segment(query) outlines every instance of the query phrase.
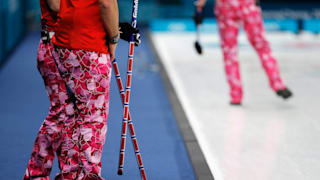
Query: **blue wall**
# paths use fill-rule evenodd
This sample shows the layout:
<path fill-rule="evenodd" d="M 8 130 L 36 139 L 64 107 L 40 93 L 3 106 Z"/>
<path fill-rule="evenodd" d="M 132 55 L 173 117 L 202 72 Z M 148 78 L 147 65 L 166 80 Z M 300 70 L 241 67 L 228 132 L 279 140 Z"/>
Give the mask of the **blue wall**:
<path fill-rule="evenodd" d="M 28 29 L 40 29 L 40 15 L 39 0 L 0 0 L 0 54 L 0 65 L 4 58 L 12 49 L 16 45 L 23 35 Z M 194 12 L 195 8 L 193 4 L 194 0 L 139 0 L 139 7 L 138 22 L 144 24 L 148 24 L 151 20 L 159 18 L 185 18 L 190 19 Z M 320 17 L 313 17 L 313 14 L 320 16 L 320 2 L 315 2 L 312 0 L 304 0 L 302 4 L 301 0 L 261 0 L 262 7 L 265 13 L 265 18 L 299 18 L 299 14 L 303 16 L 308 13 L 309 17 L 301 17 L 304 19 L 320 18 Z M 121 21 L 131 21 L 132 0 L 119 0 L 120 18 Z M 213 17 L 212 9 L 214 0 L 208 0 L 207 4 L 204 10 L 205 17 Z M 308 21 L 305 25 L 310 29 L 316 29 L 313 31 L 318 31 L 319 25 L 317 20 Z M 317 22 L 317 26 L 313 26 L 313 22 Z M 289 17 L 293 15 L 298 17 Z"/>
<path fill-rule="evenodd" d="M 4 23 L 4 15 L 3 8 L 4 10 L 3 6 L 4 7 L 3 5 L 3 1 L 0 1 L 0 64 L 2 59 L 3 59 L 3 55 L 4 47 L 3 48 L 4 42 L 2 41 L 4 41 L 3 37 L 4 37 L 3 31 Z"/>
<path fill-rule="evenodd" d="M 25 8 L 24 1 L 20 0 L 5 0 L 1 1 L 1 20 L 0 24 L 1 28 L 0 33 L 0 64 L 2 63 L 6 55 L 8 55 L 19 41 L 22 37 L 24 32 L 26 31 L 25 22 Z"/>
<path fill-rule="evenodd" d="M 139 21 L 146 23 L 155 18 L 189 18 L 193 15 L 195 8 L 193 4 L 195 0 L 139 0 Z M 305 1 L 297 0 L 261 0 L 261 5 L 264 11 L 272 11 L 272 14 L 275 10 L 280 16 L 294 18 L 293 16 L 303 16 L 307 14 L 312 17 L 316 14 L 320 17 L 320 1 L 312 0 L 303 0 Z M 132 4 L 131 0 L 119 0 L 120 15 L 122 20 L 130 20 L 130 14 Z M 213 8 L 214 0 L 207 0 L 207 3 L 204 9 L 204 13 L 205 17 L 213 17 Z M 299 11 L 300 13 L 294 15 L 287 10 Z"/>
<path fill-rule="evenodd" d="M 190 18 L 193 14 L 195 9 L 193 4 L 195 0 L 139 0 L 139 8 L 138 21 L 145 24 L 150 22 L 153 18 Z M 301 0 L 260 0 L 264 10 L 272 10 L 291 9 L 300 10 L 310 12 L 315 9 L 320 9 L 320 1 L 316 2 L 313 0 L 306 0 L 302 2 Z M 26 4 L 26 16 L 29 21 L 29 27 L 31 23 L 39 27 L 40 17 L 39 0 L 24 0 Z M 118 0 L 119 7 L 120 11 L 120 21 L 131 21 L 132 0 Z M 212 8 L 215 0 L 207 0 L 207 4 L 205 8 L 205 13 L 206 17 L 213 17 Z M 15 0 L 18 1 L 23 1 L 21 0 Z M 289 1 L 292 3 L 287 3 Z"/>

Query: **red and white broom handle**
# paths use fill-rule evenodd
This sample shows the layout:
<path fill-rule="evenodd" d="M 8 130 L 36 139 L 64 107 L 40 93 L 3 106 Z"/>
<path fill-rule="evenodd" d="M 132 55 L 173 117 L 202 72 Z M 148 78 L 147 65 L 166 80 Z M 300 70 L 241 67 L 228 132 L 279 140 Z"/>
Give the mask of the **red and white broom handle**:
<path fill-rule="evenodd" d="M 121 144 L 120 150 L 119 165 L 118 173 L 120 176 L 123 172 L 124 160 L 125 149 L 127 129 L 126 127 L 128 123 L 130 132 L 131 134 L 131 138 L 133 145 L 137 161 L 142 179 L 145 180 L 147 179 L 143 164 L 142 158 L 138 144 L 133 124 L 130 113 L 130 111 L 128 117 L 128 122 L 125 122 L 124 122 L 122 127 Z M 124 102 L 125 94 L 124 87 L 121 78 L 119 69 L 115 58 L 112 63 L 118 87 L 119 92 L 121 97 L 122 103 Z"/>

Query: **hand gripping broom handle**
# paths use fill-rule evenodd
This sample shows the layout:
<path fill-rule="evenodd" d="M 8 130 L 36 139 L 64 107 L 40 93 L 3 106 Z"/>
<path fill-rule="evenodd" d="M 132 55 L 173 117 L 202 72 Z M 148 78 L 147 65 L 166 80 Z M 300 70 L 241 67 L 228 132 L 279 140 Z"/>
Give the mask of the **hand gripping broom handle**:
<path fill-rule="evenodd" d="M 130 112 L 128 112 L 128 122 L 123 122 L 122 132 L 121 139 L 121 144 L 119 162 L 119 166 L 118 173 L 119 175 L 123 174 L 124 158 L 125 150 L 125 146 L 127 130 L 127 123 L 128 123 L 131 136 L 131 138 L 134 148 L 135 153 L 139 168 L 141 176 L 143 180 L 147 180 L 146 175 L 143 165 L 142 157 L 140 151 L 133 124 L 131 117 Z M 114 71 L 114 73 L 117 83 L 119 92 L 121 97 L 122 103 L 124 103 L 125 96 L 125 92 L 120 73 L 120 72 L 115 58 L 112 63 Z"/>

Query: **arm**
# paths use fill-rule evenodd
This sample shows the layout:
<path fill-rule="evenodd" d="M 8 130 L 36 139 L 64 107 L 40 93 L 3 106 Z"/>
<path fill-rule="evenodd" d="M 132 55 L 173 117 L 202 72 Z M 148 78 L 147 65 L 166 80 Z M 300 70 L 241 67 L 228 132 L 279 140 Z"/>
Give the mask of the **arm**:
<path fill-rule="evenodd" d="M 196 3 L 197 7 L 197 11 L 200 12 L 201 12 L 206 3 L 206 0 L 197 0 Z"/>
<path fill-rule="evenodd" d="M 56 12 L 59 12 L 60 6 L 60 0 L 47 0 L 48 6 L 49 4 L 50 9 Z"/>
<path fill-rule="evenodd" d="M 110 39 L 119 38 L 119 16 L 117 0 L 99 0 L 100 6 L 100 11 L 101 15 L 104 25 L 104 27 L 107 33 L 108 38 Z M 112 61 L 115 57 L 115 52 L 117 44 L 112 44 L 113 43 L 108 42 L 110 55 Z"/>

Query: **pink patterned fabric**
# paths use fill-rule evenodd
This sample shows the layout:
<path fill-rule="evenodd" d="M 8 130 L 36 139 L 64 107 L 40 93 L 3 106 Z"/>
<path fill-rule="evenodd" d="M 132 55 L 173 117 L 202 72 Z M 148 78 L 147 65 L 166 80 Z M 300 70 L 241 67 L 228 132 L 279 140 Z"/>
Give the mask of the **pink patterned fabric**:
<path fill-rule="evenodd" d="M 239 69 L 237 39 L 239 28 L 243 23 L 243 25 L 249 41 L 259 55 L 263 67 L 269 79 L 269 84 L 274 91 L 285 88 L 280 75 L 276 59 L 272 55 L 270 46 L 265 37 L 265 31 L 263 24 L 260 7 L 256 6 L 252 0 L 223 0 L 217 2 L 214 11 L 218 22 L 221 41 L 221 45 L 223 53 L 225 65 L 225 70 L 230 88 L 231 101 L 234 103 L 240 103 L 243 96 L 242 86 Z"/>
<path fill-rule="evenodd" d="M 40 42 L 37 55 L 37 66 L 40 73 L 43 79 L 48 96 L 50 100 L 50 106 L 48 115 L 41 126 L 32 151 L 31 157 L 28 163 L 26 172 L 24 178 L 25 180 L 30 179 L 44 180 L 48 180 L 51 178 L 49 176 L 52 168 L 52 164 L 54 159 L 54 154 L 60 145 L 62 141 L 62 131 L 65 121 L 73 116 L 67 117 L 65 111 L 65 106 L 71 104 L 67 102 L 68 97 L 66 93 L 66 89 L 63 81 L 60 76 L 52 57 L 53 48 L 53 44 L 51 42 L 44 44 L 41 40 Z"/>
<path fill-rule="evenodd" d="M 60 173 L 56 176 L 55 180 L 92 180 L 102 180 L 101 173 L 101 155 L 106 136 L 109 105 L 109 90 L 111 75 L 111 67 L 109 55 L 99 53 L 76 50 L 58 49 L 56 53 L 52 54 L 54 52 L 52 43 L 44 44 L 41 41 L 38 52 L 38 68 L 44 80 L 49 97 L 51 102 L 49 114 L 40 129 L 33 148 L 31 158 L 28 164 L 24 179 L 49 180 L 49 176 L 54 158 L 54 153 L 56 153 L 58 158 Z M 77 99 L 76 105 L 80 112 L 78 112 L 74 105 L 68 98 L 64 82 L 72 89 Z M 63 79 L 61 78 L 53 58 L 53 55 L 56 59 L 60 69 L 63 73 Z"/>
<path fill-rule="evenodd" d="M 109 95 L 111 75 L 111 67 L 110 56 L 105 54 L 79 50 L 57 49 L 59 60 L 59 68 L 65 76 L 64 79 L 75 95 L 77 99 L 76 105 L 80 112 L 79 112 L 72 106 L 66 107 L 67 114 L 78 114 L 74 121 L 66 122 L 63 134 L 63 141 L 61 147 L 58 151 L 59 157 L 58 157 L 61 173 L 56 176 L 57 180 L 63 179 L 96 180 L 102 180 L 101 173 L 101 161 L 102 149 L 105 141 L 107 129 L 107 119 L 109 111 Z"/>
<path fill-rule="evenodd" d="M 216 4 L 220 6 L 224 6 L 233 7 L 238 8 L 236 7 L 244 6 L 248 5 L 255 4 L 256 0 L 216 0 Z"/>

